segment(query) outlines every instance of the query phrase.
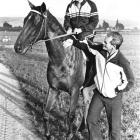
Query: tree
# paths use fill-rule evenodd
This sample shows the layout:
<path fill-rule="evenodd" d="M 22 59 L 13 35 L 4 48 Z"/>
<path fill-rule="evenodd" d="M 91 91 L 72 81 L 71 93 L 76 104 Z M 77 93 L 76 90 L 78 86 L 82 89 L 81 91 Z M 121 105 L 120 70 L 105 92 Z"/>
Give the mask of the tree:
<path fill-rule="evenodd" d="M 8 22 L 5 21 L 3 24 L 3 28 L 8 29 L 12 28 L 12 24 L 11 26 Z"/>
<path fill-rule="evenodd" d="M 109 29 L 109 23 L 107 23 L 104 19 L 103 23 L 102 28 L 103 26 L 103 29 L 107 30 L 108 27 Z"/>
<path fill-rule="evenodd" d="M 102 29 L 102 27 L 99 23 L 98 29 Z"/>

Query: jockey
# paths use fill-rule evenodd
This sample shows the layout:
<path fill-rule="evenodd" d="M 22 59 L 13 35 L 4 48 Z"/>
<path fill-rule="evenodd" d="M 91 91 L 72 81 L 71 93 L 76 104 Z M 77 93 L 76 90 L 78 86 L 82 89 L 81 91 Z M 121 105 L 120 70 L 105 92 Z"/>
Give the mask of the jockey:
<path fill-rule="evenodd" d="M 93 41 L 93 36 L 94 36 L 93 32 L 97 25 L 99 21 L 98 15 L 97 8 L 94 2 L 93 2 L 89 0 L 73 0 L 69 3 L 71 4 L 68 4 L 65 17 L 64 20 L 64 27 L 68 34 L 72 33 L 73 32 L 77 34 L 75 35 L 77 39 L 86 43 L 85 37 Z M 86 62 L 86 69 L 89 70 L 91 65 L 88 63 L 88 59 Z M 64 40 L 64 44 L 69 44 L 69 39 L 65 41 Z M 86 78 L 85 81 L 84 83 L 86 83 Z M 65 45 L 63 46 L 67 46 L 69 45 Z M 88 74 L 87 71 L 86 74 Z M 84 76 L 87 77 L 89 76 Z"/>
<path fill-rule="evenodd" d="M 72 0 L 68 5 L 66 11 L 66 13 L 64 19 L 64 27 L 67 32 L 67 34 L 75 33 L 77 35 L 75 35 L 77 39 L 84 42 L 85 43 L 87 43 L 88 42 L 84 39 L 87 38 L 91 41 L 93 41 L 94 35 L 93 33 L 99 21 L 99 19 L 96 5 L 93 1 L 89 0 Z M 90 73 L 88 72 L 91 68 L 91 60 L 89 62 L 87 58 L 86 60 L 86 70 L 85 79 L 82 89 L 83 89 L 82 91 L 84 99 L 85 106 L 86 108 L 86 112 L 87 112 L 88 108 L 88 107 L 87 103 L 90 97 L 89 98 L 89 93 L 92 87 L 89 87 L 89 84 L 91 85 L 88 78 Z M 64 46 L 68 46 L 69 42 L 69 38 L 68 40 L 64 41 Z M 93 63 L 95 63 L 95 59 L 93 59 Z M 84 87 L 88 87 L 89 88 L 83 88 Z M 94 73 L 91 74 L 94 75 Z M 82 129 L 85 127 L 81 128 Z M 88 57 L 84 57 L 86 58 Z M 85 116 L 86 119 L 86 115 Z M 83 122 L 82 124 L 84 124 Z"/>
<path fill-rule="evenodd" d="M 73 33 L 71 32 L 77 33 L 77 39 L 82 40 L 84 40 L 86 36 L 92 35 L 93 33 L 93 31 L 96 27 L 99 21 L 98 16 L 97 8 L 94 2 L 93 2 L 89 0 L 72 0 L 68 5 L 66 11 L 66 13 L 64 19 L 64 27 L 68 34 L 69 33 Z"/>

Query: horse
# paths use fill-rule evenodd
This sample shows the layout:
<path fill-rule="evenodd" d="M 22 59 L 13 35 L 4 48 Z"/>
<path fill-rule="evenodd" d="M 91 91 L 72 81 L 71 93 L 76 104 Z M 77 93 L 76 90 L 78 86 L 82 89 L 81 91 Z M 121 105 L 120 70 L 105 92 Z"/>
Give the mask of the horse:
<path fill-rule="evenodd" d="M 46 75 L 49 86 L 48 90 L 48 94 L 46 94 L 45 105 L 44 111 L 50 112 L 52 108 L 52 107 L 61 91 L 63 91 L 67 92 L 70 96 L 70 106 L 69 110 L 68 117 L 69 122 L 71 122 L 75 112 L 78 99 L 80 92 L 80 88 L 82 85 L 84 81 L 85 75 L 85 67 L 84 63 L 85 59 L 83 57 L 82 51 L 72 46 L 68 48 L 64 48 L 63 43 L 63 41 L 70 37 L 71 36 L 67 36 L 63 37 L 66 33 L 66 32 L 62 26 L 46 7 L 46 5 L 44 2 L 40 5 L 42 6 L 36 6 L 34 5 L 29 1 L 28 0 L 31 10 L 28 14 L 24 19 L 24 21 L 23 28 L 18 37 L 14 45 L 15 52 L 19 54 L 24 54 L 36 43 L 44 39 L 47 50 L 49 58 L 48 66 Z"/>

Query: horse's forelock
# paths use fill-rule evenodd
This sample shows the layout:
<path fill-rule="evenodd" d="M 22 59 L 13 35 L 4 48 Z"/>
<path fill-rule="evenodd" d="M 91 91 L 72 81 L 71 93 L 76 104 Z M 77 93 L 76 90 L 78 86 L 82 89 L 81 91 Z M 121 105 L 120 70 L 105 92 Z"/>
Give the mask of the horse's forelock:
<path fill-rule="evenodd" d="M 43 2 L 41 6 L 35 6 L 31 7 L 31 10 L 35 10 L 43 14 L 47 9 L 46 8 L 46 4 Z"/>
<path fill-rule="evenodd" d="M 34 7 L 31 9 L 37 11 L 41 13 L 41 6 L 35 6 L 37 7 Z"/>

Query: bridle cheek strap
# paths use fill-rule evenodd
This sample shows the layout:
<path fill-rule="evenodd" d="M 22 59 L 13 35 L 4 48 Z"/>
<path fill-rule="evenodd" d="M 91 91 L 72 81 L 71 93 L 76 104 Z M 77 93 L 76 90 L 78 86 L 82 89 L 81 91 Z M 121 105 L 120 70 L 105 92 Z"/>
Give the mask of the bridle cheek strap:
<path fill-rule="evenodd" d="M 35 40 L 31 45 L 32 45 L 36 44 L 40 42 L 53 40 L 56 39 L 67 36 L 75 34 L 76 33 L 65 34 L 57 36 L 53 38 L 47 39 L 47 26 L 46 28 L 47 22 L 47 15 L 43 14 L 36 10 L 31 10 L 31 11 L 40 15 L 44 17 L 41 27 L 41 28 L 38 35 L 37 36 Z M 43 22 L 44 24 L 44 28 L 45 32 L 44 30 L 45 34 L 44 32 L 45 36 L 44 34 L 44 39 L 39 41 L 36 40 L 39 38 L 39 34 L 40 35 L 43 28 Z M 37 41 L 37 42 L 36 43 L 36 41 Z"/>
<path fill-rule="evenodd" d="M 46 20 L 47 16 L 43 14 L 43 16 L 39 11 L 33 10 L 31 10 L 31 11 L 36 13 L 44 17 L 43 21 L 41 25 L 41 28 L 38 34 L 33 43 L 30 44 L 33 45 L 39 42 L 36 40 L 38 39 L 40 35 L 42 30 L 43 30 L 43 23 L 44 25 L 44 40 L 45 40 L 47 36 L 46 33 L 47 29 L 46 28 Z M 36 41 L 37 41 L 37 42 L 36 43 Z"/>

